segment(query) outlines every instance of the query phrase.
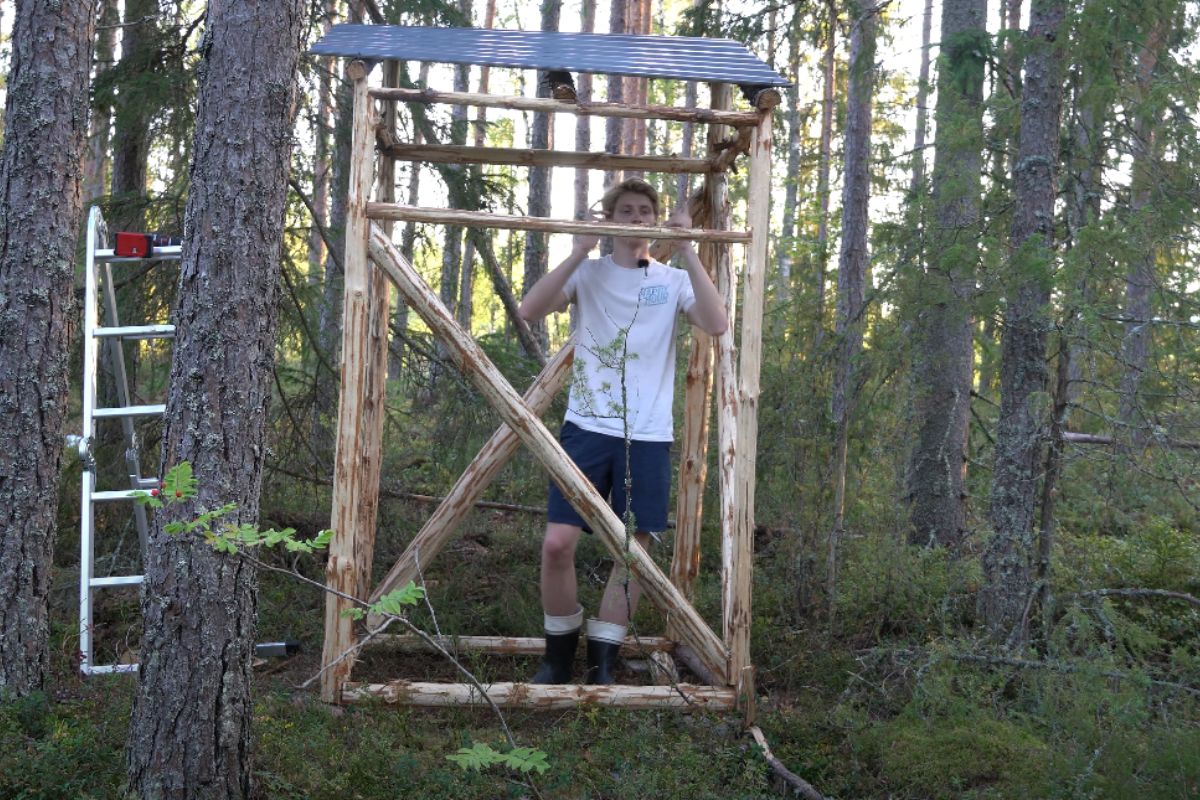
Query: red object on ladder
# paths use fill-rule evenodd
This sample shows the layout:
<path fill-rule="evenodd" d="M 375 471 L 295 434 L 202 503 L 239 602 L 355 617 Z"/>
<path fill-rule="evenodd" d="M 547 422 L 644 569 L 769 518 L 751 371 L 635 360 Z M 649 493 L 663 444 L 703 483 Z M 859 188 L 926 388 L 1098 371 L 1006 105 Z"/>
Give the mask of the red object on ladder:
<path fill-rule="evenodd" d="M 125 232 L 117 232 L 115 236 L 115 242 L 114 255 L 121 257 L 138 257 L 143 258 L 149 256 L 151 249 L 151 238 L 148 234 Z"/>

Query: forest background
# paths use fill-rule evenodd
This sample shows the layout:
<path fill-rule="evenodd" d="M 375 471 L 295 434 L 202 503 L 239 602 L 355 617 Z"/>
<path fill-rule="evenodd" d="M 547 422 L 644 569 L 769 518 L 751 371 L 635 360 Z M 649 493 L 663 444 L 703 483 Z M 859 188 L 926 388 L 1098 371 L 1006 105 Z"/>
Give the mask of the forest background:
<path fill-rule="evenodd" d="M 764 337 L 757 478 L 753 644 L 761 725 L 779 759 L 831 797 L 1193 797 L 1200 794 L 1200 500 L 1197 97 L 1196 3 L 1182 0 L 1071 0 L 865 4 L 566 4 L 321 2 L 302 7 L 306 43 L 340 21 L 667 33 L 737 38 L 795 84 L 776 109 L 773 226 Z M 506 715 L 519 740 L 547 751 L 552 770 L 537 778 L 465 772 L 444 757 L 459 747 L 504 737 L 483 712 L 326 707 L 299 686 L 317 670 L 325 598 L 287 576 L 263 572 L 258 593 L 258 640 L 298 639 L 302 653 L 256 673 L 250 763 L 254 796 L 393 796 L 712 797 L 775 797 L 770 770 L 732 718 L 597 710 Z M 259 520 L 309 536 L 328 526 L 340 332 L 340 232 L 345 222 L 349 98 L 340 60 L 300 57 Z M 98 1 L 81 190 L 115 229 L 183 233 L 206 22 L 202 2 Z M 50 669 L 40 690 L 0 706 L 0 796 L 118 797 L 131 777 L 133 679 L 77 675 L 78 462 L 61 468 L 50 604 Z M 384 572 L 498 423 L 425 328 L 400 306 L 393 316 L 376 574 Z M 535 585 L 545 472 L 524 452 L 505 469 L 457 542 L 425 571 L 438 627 L 449 633 L 538 635 L 541 617 Z M 397 244 L 520 391 L 567 336 L 567 315 L 525 331 L 504 305 L 553 265 L 567 242 L 499 232 L 479 240 L 451 227 L 396 226 Z M 574 118 L 399 107 L 398 139 L 657 154 L 702 153 L 702 131 L 681 123 L 574 126 Z M 394 196 L 414 203 L 581 217 L 602 187 L 601 175 L 579 184 L 573 170 L 461 169 L 400 164 Z M 401 84 L 533 95 L 539 88 L 534 74 L 402 63 Z M 166 265 L 118 274 L 122 321 L 167 322 L 180 273 Z M 97 601 L 98 661 L 137 659 L 142 626 L 137 590 L 123 589 Z M 98 570 L 136 574 L 143 563 L 127 509 L 105 508 L 98 518 Z M 159 403 L 171 390 L 171 344 L 147 341 L 124 346 L 136 399 Z M 594 78 L 593 97 L 705 106 L 707 86 Z M 453 668 L 427 657 L 369 651 L 355 676 L 450 678 Z M 709 620 L 719 616 L 717 531 L 709 522 L 695 604 Z M 125 449 L 117 425 L 99 430 L 97 468 L 118 489 Z M 592 541 L 580 553 L 583 599 L 594 604 L 611 559 Z M 532 663 L 470 657 L 481 679 L 520 680 Z M 78 428 L 80 342 L 73 340 L 64 434 Z M 153 465 L 161 443 L 160 422 L 139 425 L 144 463 Z M 321 580 L 321 559 L 263 558 Z M 650 174 L 672 206 L 696 187 Z M 744 212 L 745 174 L 730 179 L 735 219 Z M 662 616 L 644 609 L 636 629 L 658 634 Z M 7 38 L 14 7 L 0 6 Z"/>

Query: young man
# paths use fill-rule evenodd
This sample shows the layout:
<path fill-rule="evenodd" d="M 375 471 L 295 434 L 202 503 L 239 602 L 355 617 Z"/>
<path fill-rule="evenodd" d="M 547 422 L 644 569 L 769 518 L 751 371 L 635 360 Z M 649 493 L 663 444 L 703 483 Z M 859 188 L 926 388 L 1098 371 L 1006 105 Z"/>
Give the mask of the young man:
<path fill-rule="evenodd" d="M 673 269 L 649 258 L 649 238 L 614 237 L 612 255 L 596 259 L 587 258 L 600 237 L 579 236 L 569 257 L 529 289 L 518 311 L 524 320 L 537 320 L 574 302 L 578 308 L 575 376 L 560 439 L 565 450 L 623 520 L 628 505 L 634 516 L 637 542 L 647 548 L 651 534 L 666 529 L 670 474 L 669 448 L 673 437 L 672 409 L 676 350 L 676 323 L 680 312 L 709 334 L 718 335 L 728 327 L 723 302 L 689 242 L 679 244 L 686 270 Z M 548 523 L 542 549 L 541 594 L 545 618 L 546 653 L 533 683 L 569 683 L 584 612 L 578 602 L 574 555 L 585 522 L 551 483 L 548 505 Z M 622 564 L 616 564 L 609 579 L 597 618 L 587 621 L 587 681 L 594 684 L 613 683 L 612 669 L 641 592 Z M 642 179 L 630 178 L 610 188 L 600 202 L 605 220 L 631 227 L 657 224 L 660 209 L 657 191 Z M 680 208 L 668 219 L 667 226 L 690 227 L 692 219 Z M 626 491 L 626 440 L 628 436 L 631 491 Z"/>

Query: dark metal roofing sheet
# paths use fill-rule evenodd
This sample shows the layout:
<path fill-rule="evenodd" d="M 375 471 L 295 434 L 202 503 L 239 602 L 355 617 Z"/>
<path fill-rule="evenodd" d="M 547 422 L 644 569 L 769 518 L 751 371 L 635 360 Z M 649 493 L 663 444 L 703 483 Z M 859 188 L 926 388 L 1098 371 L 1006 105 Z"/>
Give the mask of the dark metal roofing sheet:
<path fill-rule="evenodd" d="M 472 28 L 446 28 L 338 24 L 310 48 L 316 54 L 379 60 L 391 59 L 535 69 L 722 82 L 744 85 L 786 86 L 790 83 L 738 42 L 727 39 L 664 36 L 534 32 Z"/>

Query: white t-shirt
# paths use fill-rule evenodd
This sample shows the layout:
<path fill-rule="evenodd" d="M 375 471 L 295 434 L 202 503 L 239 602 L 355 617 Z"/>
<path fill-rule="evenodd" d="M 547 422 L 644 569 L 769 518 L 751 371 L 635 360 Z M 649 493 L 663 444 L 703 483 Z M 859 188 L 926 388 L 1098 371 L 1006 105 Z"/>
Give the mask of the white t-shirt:
<path fill-rule="evenodd" d="M 647 269 L 621 267 L 609 257 L 582 261 L 563 288 L 563 294 L 578 307 L 574 370 L 566 419 L 583 429 L 624 438 L 626 416 L 631 439 L 643 441 L 673 441 L 672 407 L 676 357 L 676 325 L 680 313 L 688 313 L 696 301 L 687 272 L 652 261 Z"/>

